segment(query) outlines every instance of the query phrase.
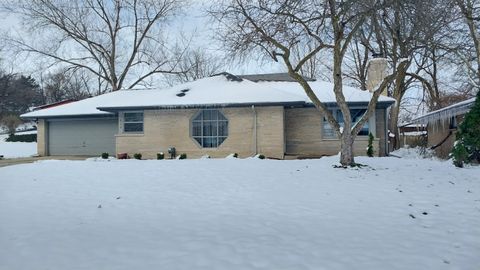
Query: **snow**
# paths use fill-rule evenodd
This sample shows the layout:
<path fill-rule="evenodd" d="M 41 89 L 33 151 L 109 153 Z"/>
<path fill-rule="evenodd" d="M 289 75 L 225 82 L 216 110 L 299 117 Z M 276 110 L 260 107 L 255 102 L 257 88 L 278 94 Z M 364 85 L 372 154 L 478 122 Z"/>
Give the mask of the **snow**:
<path fill-rule="evenodd" d="M 308 83 L 321 102 L 326 103 L 336 103 L 336 99 L 333 90 L 333 83 L 321 81 L 314 81 Z M 296 82 L 259 82 L 258 84 L 262 85 L 266 85 L 274 88 L 281 89 L 292 94 L 302 95 L 304 102 L 312 103 L 305 93 L 303 88 Z M 372 97 L 372 93 L 355 88 L 347 86 L 343 86 L 343 93 L 347 102 L 369 102 Z M 381 95 L 378 100 L 380 102 L 388 102 L 393 103 L 395 99 L 385 96 Z"/>
<path fill-rule="evenodd" d="M 256 83 L 248 80 L 232 81 L 221 75 L 201 79 L 165 89 L 147 90 L 122 90 L 63 105 L 31 112 L 21 115 L 25 118 L 36 118 L 58 116 L 91 115 L 108 115 L 111 109 L 137 109 L 142 107 L 161 108 L 194 107 L 201 106 L 207 107 L 237 105 L 245 106 L 254 104 L 303 103 L 311 102 L 297 82 L 260 82 Z M 332 83 L 322 82 L 310 82 L 322 102 L 331 103 L 336 103 Z M 344 87 L 344 94 L 348 102 L 368 102 L 371 98 L 371 93 L 350 87 Z M 385 102 L 393 102 L 392 98 L 382 97 L 378 101 Z M 176 96 L 179 94 L 186 94 L 183 96 Z M 181 90 L 189 90 L 184 92 Z"/>
<path fill-rule="evenodd" d="M 388 158 L 357 158 L 357 162 L 371 166 L 358 169 L 334 169 L 331 165 L 339 160 L 335 157 L 316 160 L 283 161 L 251 159 L 146 160 L 72 161 L 47 161 L 0 168 L 0 269 L 213 269 L 410 269 L 453 269 L 476 270 L 480 264 L 480 183 L 480 167 L 456 168 L 450 163 L 433 160 Z"/>
<path fill-rule="evenodd" d="M 6 158 L 14 158 L 29 157 L 37 154 L 37 142 L 32 142 L 29 143 L 25 142 L 8 142 L 4 141 L 8 138 L 8 134 L 0 134 L 0 155 L 2 155 Z M 36 134 L 37 130 L 33 131 L 18 132 L 15 134 Z"/>
<path fill-rule="evenodd" d="M 431 150 L 431 149 L 418 146 L 416 147 L 408 147 L 408 146 L 396 150 L 390 153 L 390 155 L 403 158 L 412 159 L 436 159 L 434 150 Z"/>
<path fill-rule="evenodd" d="M 416 136 L 427 135 L 427 131 L 409 131 L 407 132 L 402 132 L 401 135 L 408 136 Z"/>

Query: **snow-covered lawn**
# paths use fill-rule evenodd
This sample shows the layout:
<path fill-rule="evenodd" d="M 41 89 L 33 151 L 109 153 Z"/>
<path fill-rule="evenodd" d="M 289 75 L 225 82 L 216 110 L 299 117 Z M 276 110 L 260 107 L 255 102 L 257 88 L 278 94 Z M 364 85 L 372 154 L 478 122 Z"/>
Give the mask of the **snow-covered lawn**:
<path fill-rule="evenodd" d="M 0 269 L 186 269 L 230 270 L 235 269 L 329 269 L 449 269 L 480 270 L 480 167 L 457 169 L 448 162 L 416 159 L 381 158 L 357 158 L 360 162 L 371 166 L 360 169 L 333 169 L 337 157 L 317 160 L 285 161 L 243 159 L 148 161 L 127 160 L 97 161 L 50 161 L 0 168 Z"/>
<path fill-rule="evenodd" d="M 0 134 L 0 155 L 2 155 L 6 158 L 12 158 L 29 157 L 33 155 L 37 154 L 37 143 L 35 142 L 28 143 L 22 142 L 6 142 L 5 139 L 9 136 L 6 134 Z M 27 134 L 36 133 L 36 131 L 31 132 L 18 132 L 15 134 Z"/>

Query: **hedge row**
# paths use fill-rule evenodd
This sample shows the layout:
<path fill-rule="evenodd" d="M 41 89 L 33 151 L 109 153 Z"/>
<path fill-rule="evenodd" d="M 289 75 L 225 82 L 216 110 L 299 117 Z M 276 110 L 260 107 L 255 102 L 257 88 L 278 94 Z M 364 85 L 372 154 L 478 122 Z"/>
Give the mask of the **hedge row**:
<path fill-rule="evenodd" d="M 8 138 L 5 140 L 8 142 L 36 142 L 37 140 L 37 134 L 24 134 L 18 135 L 10 134 Z"/>

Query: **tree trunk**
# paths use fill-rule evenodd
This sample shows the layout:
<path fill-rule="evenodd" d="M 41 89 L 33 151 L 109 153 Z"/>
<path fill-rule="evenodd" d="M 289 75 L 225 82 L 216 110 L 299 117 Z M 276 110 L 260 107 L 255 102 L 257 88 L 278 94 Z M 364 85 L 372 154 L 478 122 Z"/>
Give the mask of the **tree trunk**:
<path fill-rule="evenodd" d="M 396 104 L 395 104 L 391 107 L 390 118 L 390 125 L 389 129 L 391 133 L 393 133 L 395 137 L 394 137 L 392 141 L 393 141 L 392 146 L 393 150 L 395 150 L 399 148 L 400 140 L 399 135 L 398 124 L 400 108 L 399 101 L 397 100 Z M 390 138 L 386 138 L 387 140 Z"/>
<path fill-rule="evenodd" d="M 354 140 L 353 137 L 349 131 L 344 131 L 341 138 L 341 147 L 340 158 L 340 162 L 342 166 L 351 166 L 355 164 L 354 157 L 353 148 L 353 144 Z"/>

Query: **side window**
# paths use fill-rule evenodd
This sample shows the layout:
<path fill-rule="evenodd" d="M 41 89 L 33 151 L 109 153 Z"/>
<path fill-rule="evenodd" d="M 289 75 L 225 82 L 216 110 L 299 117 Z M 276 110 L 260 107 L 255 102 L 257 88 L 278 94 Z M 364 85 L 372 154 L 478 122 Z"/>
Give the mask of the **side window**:
<path fill-rule="evenodd" d="M 452 116 L 449 123 L 449 129 L 457 129 L 457 121 L 456 116 Z"/>
<path fill-rule="evenodd" d="M 123 132 L 128 133 L 142 133 L 144 130 L 144 113 L 142 112 L 126 112 L 122 115 L 124 115 L 123 130 Z"/>
<path fill-rule="evenodd" d="M 332 128 L 324 116 L 323 121 L 323 128 L 322 137 L 325 139 L 335 139 L 337 138 L 335 132 Z M 366 111 L 366 109 L 350 109 L 350 112 L 352 120 L 352 126 L 358 122 Z M 331 111 L 333 115 L 341 127 L 343 127 L 344 126 L 343 115 L 340 109 L 332 109 Z M 368 136 L 369 132 L 369 121 L 367 121 L 362 128 L 358 135 L 361 136 Z"/>

